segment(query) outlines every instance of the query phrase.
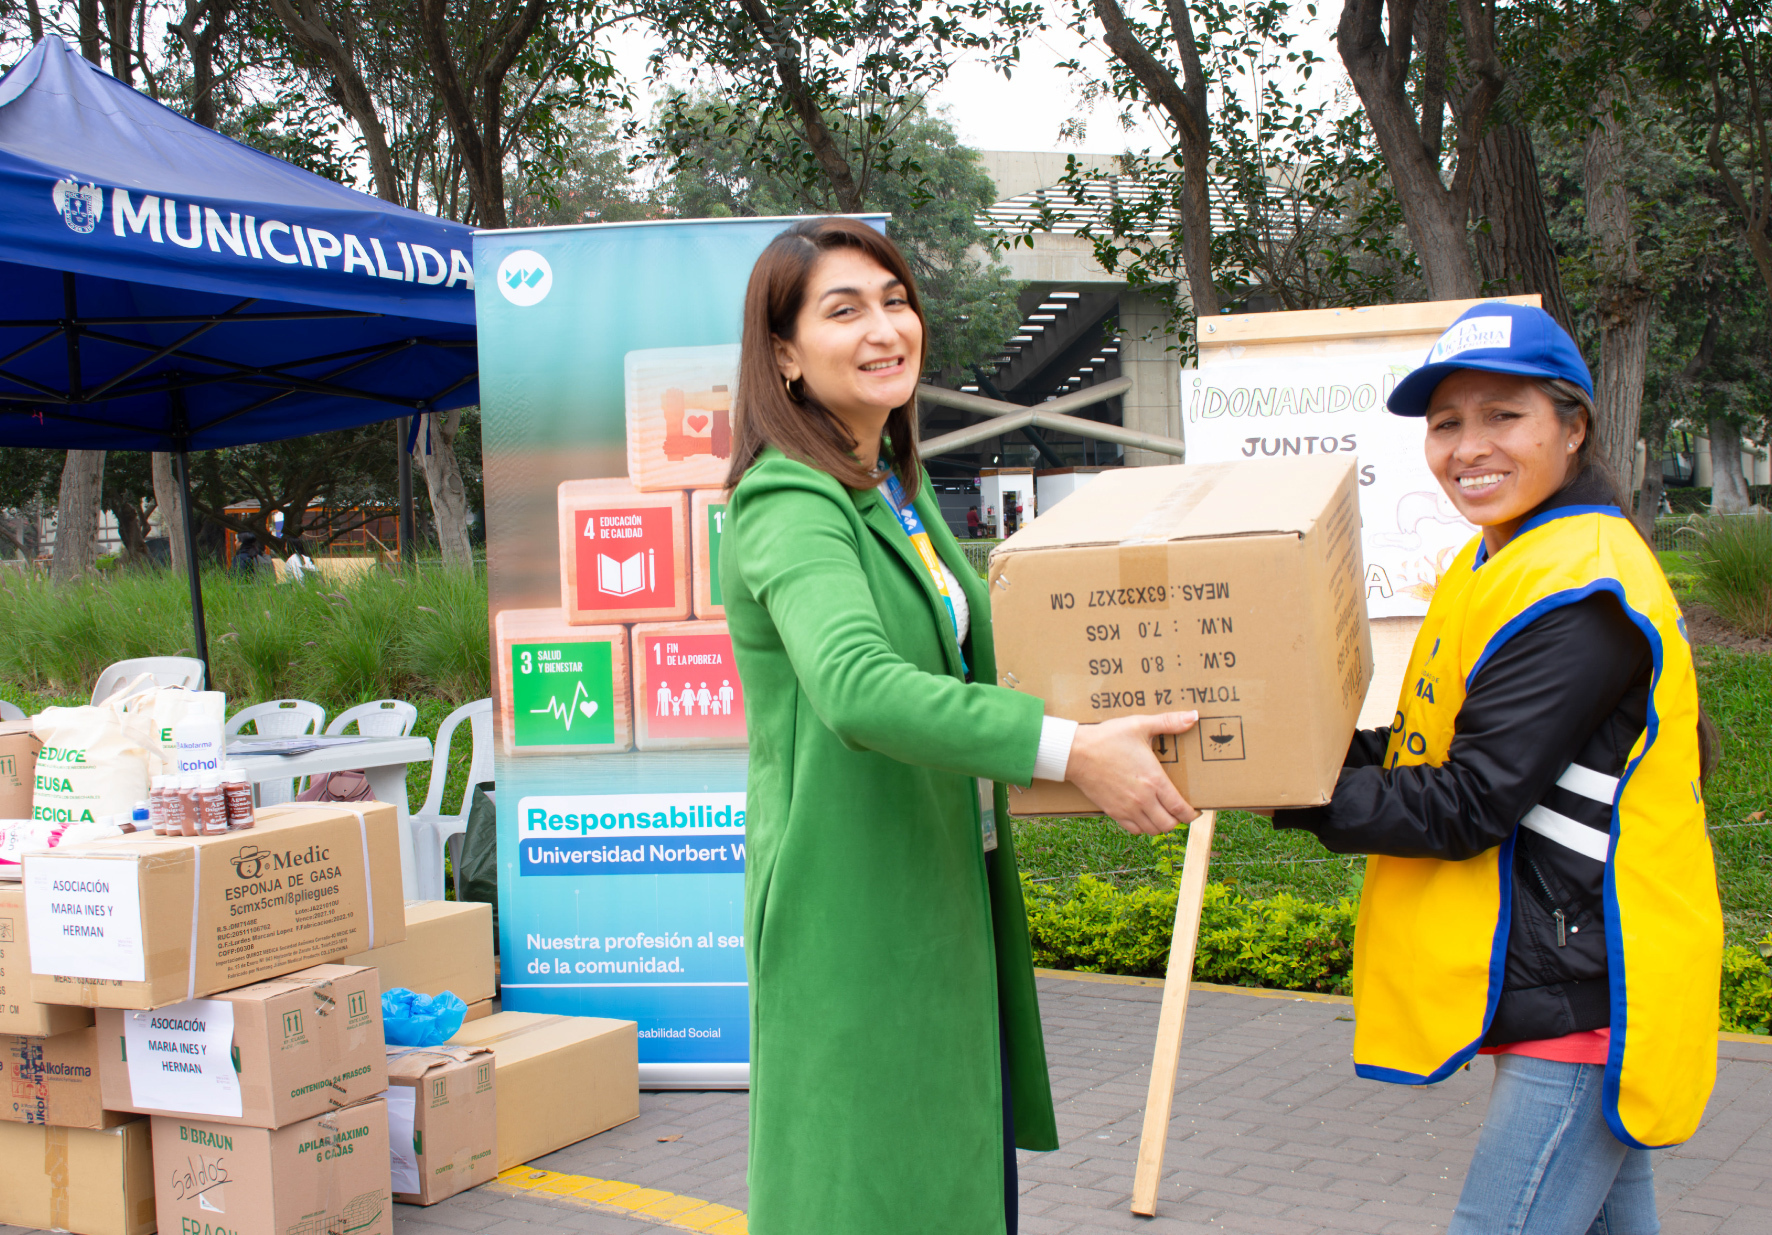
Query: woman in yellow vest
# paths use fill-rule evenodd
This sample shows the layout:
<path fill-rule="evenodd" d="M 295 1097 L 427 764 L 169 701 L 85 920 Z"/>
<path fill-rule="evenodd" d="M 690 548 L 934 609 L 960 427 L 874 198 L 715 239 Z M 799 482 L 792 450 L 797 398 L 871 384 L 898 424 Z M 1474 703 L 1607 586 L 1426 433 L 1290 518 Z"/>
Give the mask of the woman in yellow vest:
<path fill-rule="evenodd" d="M 1692 656 L 1679 608 L 1651 549 L 1620 510 L 1614 484 L 1593 456 L 1593 382 L 1573 341 L 1543 310 L 1488 301 L 1465 312 L 1388 399 L 1391 413 L 1425 418 L 1427 462 L 1459 511 L 1482 530 L 1443 574 L 1417 640 L 1391 728 L 1357 733 L 1331 803 L 1322 808 L 1275 812 L 1276 827 L 1310 830 L 1333 852 L 1369 854 L 1357 924 L 1355 1066 L 1362 1076 L 1412 1085 L 1440 1081 L 1481 1053 L 1495 1056 L 1496 1075 L 1487 1117 L 1448 1235 L 1647 1235 L 1658 1230 L 1649 1149 L 1680 1143 L 1694 1132 L 1715 1078 L 1722 923 L 1700 786 L 1714 740 L 1699 708 Z"/>

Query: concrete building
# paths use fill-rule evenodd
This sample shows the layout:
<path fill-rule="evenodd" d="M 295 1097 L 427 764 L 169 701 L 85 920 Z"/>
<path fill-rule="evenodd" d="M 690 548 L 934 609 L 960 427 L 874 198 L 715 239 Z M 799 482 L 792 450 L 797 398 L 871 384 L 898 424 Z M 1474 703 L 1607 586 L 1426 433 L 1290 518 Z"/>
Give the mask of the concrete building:
<path fill-rule="evenodd" d="M 998 200 L 983 221 L 1010 237 L 1023 234 L 1026 223 L 1048 212 L 1060 216 L 1049 230 L 1032 232 L 1032 246 L 1019 244 L 996 257 L 1026 286 L 1019 299 L 1021 327 L 973 380 L 954 383 L 959 390 L 1030 407 L 1124 377 L 1132 382 L 1129 390 L 1074 415 L 1162 436 L 1180 437 L 1179 361 L 1164 309 L 1152 296 L 1136 291 L 1096 262 L 1091 241 L 1076 232 L 1084 221 L 1101 222 L 1113 201 L 1142 189 L 1116 174 L 1110 156 L 1038 152 L 981 151 L 981 162 L 997 186 Z M 1088 467 L 1174 462 L 1172 457 L 1044 430 L 1020 430 L 927 461 L 940 486 L 967 481 L 988 469 Z M 922 431 L 925 439 L 978 422 L 975 414 L 925 404 Z M 1091 173 L 1082 204 L 1058 184 L 1073 156 Z"/>

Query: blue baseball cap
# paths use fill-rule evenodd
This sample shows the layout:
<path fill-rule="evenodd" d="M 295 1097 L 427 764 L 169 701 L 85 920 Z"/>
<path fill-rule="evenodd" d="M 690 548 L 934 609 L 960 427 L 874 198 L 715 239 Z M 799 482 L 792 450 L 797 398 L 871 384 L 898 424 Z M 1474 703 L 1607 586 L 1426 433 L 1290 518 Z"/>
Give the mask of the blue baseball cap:
<path fill-rule="evenodd" d="M 1552 316 L 1540 308 L 1490 300 L 1470 307 L 1440 336 L 1421 365 L 1396 385 L 1387 401 L 1388 411 L 1399 416 L 1424 417 L 1431 394 L 1445 377 L 1458 370 L 1472 369 L 1542 378 L 1564 379 L 1578 386 L 1593 400 L 1593 381 L 1578 347 Z"/>

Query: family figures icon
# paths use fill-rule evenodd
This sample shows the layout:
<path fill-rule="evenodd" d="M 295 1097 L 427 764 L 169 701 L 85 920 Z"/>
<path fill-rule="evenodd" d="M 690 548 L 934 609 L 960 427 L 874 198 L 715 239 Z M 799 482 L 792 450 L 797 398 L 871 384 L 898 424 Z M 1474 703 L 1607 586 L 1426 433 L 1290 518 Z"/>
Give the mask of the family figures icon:
<path fill-rule="evenodd" d="M 655 697 L 656 714 L 659 718 L 698 715 L 702 716 L 731 714 L 736 692 L 728 679 L 723 679 L 717 691 L 710 691 L 708 683 L 684 682 L 680 693 L 675 693 L 668 682 L 660 682 Z"/>

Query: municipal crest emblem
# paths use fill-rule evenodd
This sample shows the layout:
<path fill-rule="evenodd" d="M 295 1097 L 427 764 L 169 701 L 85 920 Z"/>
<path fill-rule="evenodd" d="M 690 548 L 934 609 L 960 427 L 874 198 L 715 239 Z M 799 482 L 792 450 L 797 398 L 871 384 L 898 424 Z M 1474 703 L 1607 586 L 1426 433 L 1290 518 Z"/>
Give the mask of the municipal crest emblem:
<path fill-rule="evenodd" d="M 52 190 L 52 199 L 57 210 L 69 228 L 78 233 L 87 234 L 95 230 L 103 211 L 103 193 L 95 183 L 83 184 L 72 178 L 57 181 Z"/>

